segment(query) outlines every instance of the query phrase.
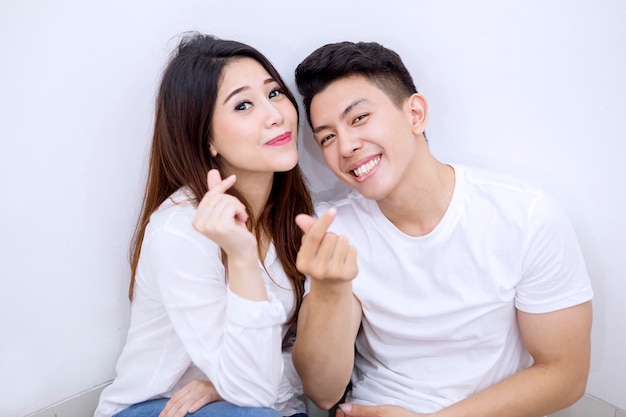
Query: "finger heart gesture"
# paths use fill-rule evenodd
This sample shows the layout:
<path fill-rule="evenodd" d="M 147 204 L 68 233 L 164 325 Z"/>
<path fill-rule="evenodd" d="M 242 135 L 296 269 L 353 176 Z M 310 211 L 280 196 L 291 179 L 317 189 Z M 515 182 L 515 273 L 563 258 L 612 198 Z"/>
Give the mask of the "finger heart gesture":
<path fill-rule="evenodd" d="M 345 236 L 340 236 L 327 230 L 336 216 L 336 208 L 331 208 L 317 220 L 310 216 L 301 214 L 296 217 L 296 223 L 303 230 L 304 234 L 301 247 L 298 253 L 296 262 L 298 270 L 316 280 L 322 280 L 328 283 L 342 281 L 350 281 L 357 275 L 358 271 L 356 250 Z"/>
<path fill-rule="evenodd" d="M 229 255 L 251 251 L 256 252 L 257 243 L 255 237 L 248 229 L 246 225 L 248 214 L 244 205 L 235 197 L 225 192 L 236 183 L 236 177 L 232 175 L 222 180 L 219 170 L 211 169 L 206 177 L 209 190 L 204 196 L 200 202 L 192 222 L 193 228 L 215 242 Z"/>

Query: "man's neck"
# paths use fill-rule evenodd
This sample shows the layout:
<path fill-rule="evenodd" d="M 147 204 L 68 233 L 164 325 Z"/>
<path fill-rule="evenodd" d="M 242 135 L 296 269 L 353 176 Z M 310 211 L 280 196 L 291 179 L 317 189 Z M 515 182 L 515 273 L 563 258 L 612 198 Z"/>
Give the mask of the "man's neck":
<path fill-rule="evenodd" d="M 442 219 L 451 201 L 455 185 L 455 172 L 453 168 L 432 158 L 425 165 L 421 165 L 419 170 L 411 173 L 396 190 L 384 199 L 377 201 L 382 212 L 396 227 L 404 233 L 411 236 L 423 236 L 433 231 Z"/>

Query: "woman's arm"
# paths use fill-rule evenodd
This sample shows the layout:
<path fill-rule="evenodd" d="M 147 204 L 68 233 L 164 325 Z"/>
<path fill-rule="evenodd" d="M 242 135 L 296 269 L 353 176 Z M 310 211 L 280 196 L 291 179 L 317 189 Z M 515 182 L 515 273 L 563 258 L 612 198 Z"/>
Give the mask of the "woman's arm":
<path fill-rule="evenodd" d="M 159 417 L 184 417 L 195 412 L 207 404 L 217 401 L 223 400 L 219 395 L 211 382 L 195 380 L 189 383 L 184 387 L 175 393 L 167 403 L 165 407 L 159 415 Z"/>
<path fill-rule="evenodd" d="M 221 397 L 237 405 L 260 407 L 270 407 L 276 402 L 283 369 L 281 350 L 282 325 L 286 320 L 285 308 L 272 294 L 268 294 L 259 265 L 256 238 L 246 227 L 247 213 L 240 201 L 224 192 L 235 183 L 234 175 L 222 181 L 217 171 L 213 170 L 208 175 L 209 191 L 203 198 L 195 212 L 191 213 L 191 206 L 179 219 L 171 219 L 155 233 L 146 234 L 141 256 L 146 257 L 161 299 L 175 331 L 195 365 L 202 370 L 211 381 Z M 223 268 L 220 249 L 227 253 L 228 269 Z"/>
<path fill-rule="evenodd" d="M 150 279 L 154 280 L 156 297 L 160 299 L 168 319 L 177 337 L 173 340 L 162 340 L 163 345 L 171 345 L 171 349 L 180 349 L 179 342 L 196 366 L 205 374 L 225 400 L 241 406 L 270 406 L 274 403 L 283 368 L 281 353 L 281 326 L 286 320 L 286 312 L 281 303 L 270 294 L 267 301 L 254 301 L 238 296 L 226 286 L 225 271 L 217 245 L 197 233 L 188 225 L 189 231 L 182 231 L 176 227 L 160 231 L 145 238 L 142 253 L 151 269 Z M 254 273 L 260 274 L 258 264 Z"/>

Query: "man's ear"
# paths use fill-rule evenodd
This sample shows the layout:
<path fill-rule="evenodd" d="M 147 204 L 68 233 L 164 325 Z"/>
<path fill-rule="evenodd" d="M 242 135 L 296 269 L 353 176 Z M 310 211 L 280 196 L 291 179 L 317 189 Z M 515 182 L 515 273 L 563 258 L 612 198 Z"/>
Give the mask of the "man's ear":
<path fill-rule="evenodd" d="M 408 101 L 408 105 L 410 110 L 412 127 L 415 134 L 422 134 L 425 130 L 427 122 L 428 114 L 428 104 L 424 96 L 418 93 L 414 93 L 409 97 Z"/>

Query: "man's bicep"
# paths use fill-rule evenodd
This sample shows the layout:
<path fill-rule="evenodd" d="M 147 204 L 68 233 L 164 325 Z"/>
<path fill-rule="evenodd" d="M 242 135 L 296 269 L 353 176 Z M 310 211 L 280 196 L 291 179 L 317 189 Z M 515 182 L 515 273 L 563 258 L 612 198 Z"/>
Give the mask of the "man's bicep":
<path fill-rule="evenodd" d="M 362 318 L 363 314 L 361 304 L 357 297 L 353 293 L 352 304 L 352 335 L 354 340 L 356 340 L 356 337 L 361 325 Z"/>
<path fill-rule="evenodd" d="M 570 367 L 573 372 L 585 374 L 585 379 L 588 372 L 590 353 L 590 336 L 592 317 L 591 301 L 552 312 L 538 314 L 532 313 L 526 313 L 518 310 L 518 320 L 523 340 L 528 351 L 534 359 L 536 365 L 553 365 Z"/>

